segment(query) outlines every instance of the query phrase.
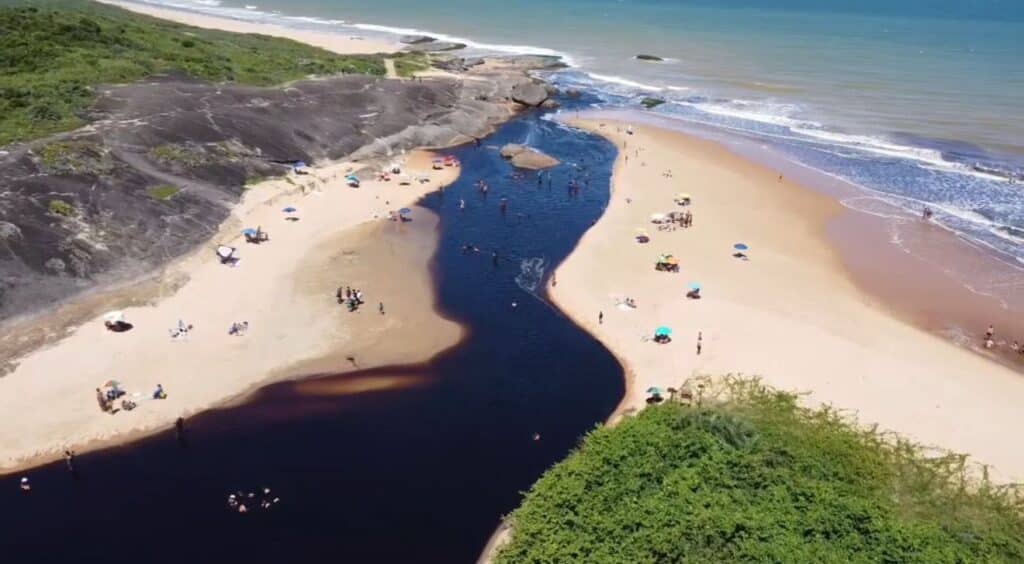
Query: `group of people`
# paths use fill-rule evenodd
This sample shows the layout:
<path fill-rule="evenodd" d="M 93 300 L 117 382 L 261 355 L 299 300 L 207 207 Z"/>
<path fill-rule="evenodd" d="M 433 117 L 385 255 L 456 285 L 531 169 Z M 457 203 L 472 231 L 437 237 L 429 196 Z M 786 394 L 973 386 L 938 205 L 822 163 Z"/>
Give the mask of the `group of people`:
<path fill-rule="evenodd" d="M 253 509 L 258 508 L 264 510 L 268 510 L 280 503 L 280 497 L 272 496 L 270 488 L 264 487 L 262 490 L 261 495 L 257 498 L 256 492 L 251 492 L 245 493 L 241 491 L 228 495 L 227 502 L 227 507 L 231 510 L 241 513 L 246 513 Z"/>
<path fill-rule="evenodd" d="M 193 328 L 194 328 L 192 324 L 184 322 L 183 320 L 179 319 L 176 327 L 169 329 L 170 337 L 175 340 L 187 338 Z"/>
<path fill-rule="evenodd" d="M 352 288 L 348 286 L 339 286 L 336 292 L 336 297 L 338 305 L 344 304 L 350 312 L 355 312 L 359 307 L 365 303 L 363 299 L 363 294 L 360 290 Z"/>
<path fill-rule="evenodd" d="M 984 342 L 984 347 L 987 349 L 992 349 L 996 347 L 995 334 L 995 329 L 993 325 L 989 325 L 985 333 Z M 1015 340 L 1010 344 L 1010 349 L 1024 360 L 1024 346 L 1019 341 Z"/>
<path fill-rule="evenodd" d="M 127 396 L 127 392 L 120 388 L 118 384 L 115 382 L 102 388 L 95 388 L 97 404 L 103 413 L 114 414 L 120 411 L 131 411 L 137 407 L 137 403 L 134 400 Z M 159 382 L 150 397 L 155 400 L 162 400 L 167 398 L 167 394 Z M 120 399 L 120 409 L 115 407 Z"/>
<path fill-rule="evenodd" d="M 247 320 L 242 322 L 236 322 L 232 323 L 229 329 L 229 335 L 234 336 L 244 336 L 248 330 L 249 324 Z"/>

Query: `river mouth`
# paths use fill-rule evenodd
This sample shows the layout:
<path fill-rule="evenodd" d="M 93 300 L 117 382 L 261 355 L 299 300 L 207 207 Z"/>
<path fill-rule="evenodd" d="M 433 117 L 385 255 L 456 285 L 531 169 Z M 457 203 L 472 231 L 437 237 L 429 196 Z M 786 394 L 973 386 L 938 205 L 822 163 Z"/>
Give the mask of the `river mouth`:
<path fill-rule="evenodd" d="M 172 431 L 78 457 L 79 480 L 72 480 L 60 462 L 30 471 L 34 491 L 27 495 L 17 490 L 16 475 L 0 480 L 0 543 L 11 561 L 157 561 L 242 561 L 473 562 L 500 520 L 547 467 L 566 456 L 584 433 L 611 414 L 624 392 L 622 367 L 603 346 L 548 304 L 543 294 L 547 276 L 605 209 L 615 148 L 601 138 L 567 128 L 532 112 L 509 122 L 481 144 L 455 150 L 464 168 L 459 181 L 420 202 L 438 216 L 439 245 L 431 261 L 438 309 L 465 329 L 461 343 L 423 364 L 385 367 L 269 385 L 240 404 L 204 413 L 189 420 L 183 446 Z M 496 150 L 508 142 L 527 143 L 563 161 L 544 175 L 514 171 Z M 227 495 L 237 491 L 256 492 L 265 486 L 282 501 L 271 509 L 241 515 L 226 508 Z M 485 195 L 474 184 L 482 178 L 490 187 Z M 576 192 L 567 188 L 571 179 L 581 186 Z"/>

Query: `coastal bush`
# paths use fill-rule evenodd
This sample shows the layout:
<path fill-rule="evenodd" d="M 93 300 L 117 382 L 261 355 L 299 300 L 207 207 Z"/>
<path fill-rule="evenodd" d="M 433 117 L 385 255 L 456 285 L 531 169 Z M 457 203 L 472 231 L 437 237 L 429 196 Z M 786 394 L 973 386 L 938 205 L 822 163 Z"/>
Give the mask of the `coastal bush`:
<path fill-rule="evenodd" d="M 577 451 L 545 473 L 526 495 L 523 504 L 510 517 L 514 535 L 495 560 L 500 563 L 550 562 L 625 563 L 683 562 L 930 562 L 1024 562 L 1024 502 L 1017 487 L 994 485 L 957 455 L 929 455 L 920 446 L 859 427 L 830 408 L 811 410 L 799 406 L 794 395 L 771 390 L 752 380 L 732 381 L 727 401 L 693 408 L 674 402 L 648 408 L 610 428 L 599 428 L 590 433 Z"/>
<path fill-rule="evenodd" d="M 169 185 L 161 185 L 150 188 L 147 193 L 153 198 L 161 201 L 165 201 L 169 200 L 180 191 L 177 187 Z"/>
<path fill-rule="evenodd" d="M 96 97 L 96 85 L 127 83 L 160 73 L 177 72 L 205 81 L 263 85 L 275 85 L 309 76 L 345 73 L 386 74 L 382 57 L 373 55 L 345 56 L 286 39 L 195 28 L 83 0 L 46 0 L 22 1 L 0 0 L 0 146 L 78 127 L 86 121 L 85 111 Z"/>
<path fill-rule="evenodd" d="M 49 201 L 48 206 L 48 211 L 52 214 L 65 217 L 71 217 L 74 213 L 74 207 L 69 203 L 59 199 L 54 199 Z"/>

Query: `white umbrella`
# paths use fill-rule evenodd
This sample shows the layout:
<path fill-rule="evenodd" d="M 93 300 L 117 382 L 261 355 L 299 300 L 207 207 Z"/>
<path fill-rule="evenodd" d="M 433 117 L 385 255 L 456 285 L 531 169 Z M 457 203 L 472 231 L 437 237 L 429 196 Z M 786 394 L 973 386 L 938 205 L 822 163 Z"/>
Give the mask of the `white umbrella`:
<path fill-rule="evenodd" d="M 217 247 L 217 254 L 221 257 L 225 259 L 230 258 L 235 250 L 231 247 L 221 245 Z"/>
<path fill-rule="evenodd" d="M 659 223 L 664 221 L 667 219 L 666 218 L 665 214 L 660 213 L 656 213 L 651 215 L 651 221 L 655 223 Z"/>
<path fill-rule="evenodd" d="M 117 323 L 121 323 L 125 321 L 125 317 L 123 311 L 112 311 L 107 313 L 103 316 L 104 322 L 113 324 Z"/>

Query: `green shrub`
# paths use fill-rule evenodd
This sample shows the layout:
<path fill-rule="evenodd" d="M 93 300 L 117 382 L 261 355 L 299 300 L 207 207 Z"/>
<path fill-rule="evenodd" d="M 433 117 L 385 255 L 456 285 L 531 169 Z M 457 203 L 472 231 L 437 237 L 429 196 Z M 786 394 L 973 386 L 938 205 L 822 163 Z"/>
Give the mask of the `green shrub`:
<path fill-rule="evenodd" d="M 48 206 L 48 211 L 52 214 L 70 218 L 74 213 L 74 207 L 69 203 L 59 199 L 54 199 L 49 201 Z"/>
<path fill-rule="evenodd" d="M 169 200 L 181 190 L 173 185 L 160 185 L 151 188 L 146 192 L 153 198 L 161 201 L 165 201 Z"/>
<path fill-rule="evenodd" d="M 767 389 L 754 381 L 733 381 L 730 401 L 694 409 L 674 402 L 646 409 L 612 428 L 595 429 L 576 452 L 544 474 L 511 517 L 513 539 L 499 552 L 498 563 L 551 562 L 563 563 L 748 562 L 865 563 L 1024 562 L 1024 503 L 1017 487 L 997 487 L 968 469 L 962 456 L 927 456 L 919 446 L 860 428 L 830 409 L 810 410 L 798 406 L 795 396 Z"/>

